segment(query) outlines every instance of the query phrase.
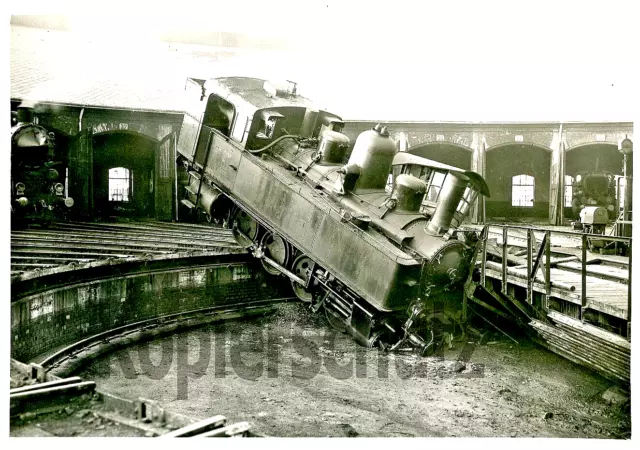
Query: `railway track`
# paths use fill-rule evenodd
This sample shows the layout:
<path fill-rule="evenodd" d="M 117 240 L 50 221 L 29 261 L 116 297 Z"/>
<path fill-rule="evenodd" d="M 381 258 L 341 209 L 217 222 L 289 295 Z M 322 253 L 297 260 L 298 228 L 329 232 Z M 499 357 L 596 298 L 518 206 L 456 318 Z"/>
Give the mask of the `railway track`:
<path fill-rule="evenodd" d="M 146 221 L 129 223 L 97 223 L 81 222 L 55 223 L 46 229 L 11 230 L 11 281 L 13 297 L 58 285 L 63 285 L 81 280 L 86 280 L 151 270 L 155 268 L 178 267 L 205 264 L 214 257 L 222 260 L 242 257 L 247 253 L 236 241 L 231 230 L 209 226 L 194 224 Z"/>
<path fill-rule="evenodd" d="M 155 317 L 151 319 L 135 322 L 100 333 L 94 335 L 76 342 L 47 356 L 38 364 L 46 373 L 58 376 L 65 376 L 78 368 L 86 357 L 94 358 L 99 354 L 107 352 L 118 346 L 128 345 L 134 341 L 152 339 L 159 336 L 217 321 L 247 318 L 263 315 L 275 311 L 275 306 L 279 303 L 294 300 L 290 297 L 279 298 L 220 305 L 172 314 Z"/>
<path fill-rule="evenodd" d="M 86 381 L 70 375 L 85 363 L 120 346 L 129 345 L 135 341 L 153 339 L 163 335 L 217 321 L 232 320 L 260 316 L 274 311 L 277 304 L 292 300 L 294 298 L 276 298 L 257 301 L 238 302 L 166 315 L 121 326 L 78 341 L 47 356 L 38 363 L 31 363 L 28 370 L 32 373 L 37 373 L 39 378 L 47 382 L 11 389 L 11 409 L 12 417 L 21 417 L 29 413 L 47 413 L 60 410 L 74 400 L 91 396 L 95 392 L 103 397 L 112 398 L 111 394 L 100 392 L 93 381 Z M 216 415 L 204 420 L 187 422 L 179 415 L 166 414 L 163 408 L 161 414 L 152 413 L 152 409 L 157 409 L 155 402 L 142 399 L 133 402 L 119 399 L 115 413 L 97 413 L 104 419 L 141 429 L 149 436 L 174 437 L 242 437 L 254 435 L 248 422 L 228 423 L 224 415 Z M 119 410 L 124 401 L 134 406 L 130 408 L 138 418 L 133 420 Z M 167 431 L 165 426 L 168 415 L 174 418 L 173 422 L 183 423 L 179 426 L 172 426 L 173 431 Z"/>
<path fill-rule="evenodd" d="M 11 277 L 33 271 L 42 272 L 64 266 L 77 268 L 101 261 L 108 261 L 142 259 L 152 260 L 172 255 L 207 255 L 242 251 L 229 230 L 194 224 L 180 224 L 156 222 L 120 223 L 94 223 L 73 222 L 69 223 L 56 223 L 46 229 L 11 230 Z"/>
<path fill-rule="evenodd" d="M 251 436 L 251 425 L 246 421 L 229 424 L 225 415 L 216 415 L 200 421 L 194 421 L 182 416 L 169 414 L 155 402 L 143 399 L 128 403 L 132 406 L 128 412 L 110 408 L 113 396 L 97 392 L 95 381 L 87 381 L 77 377 L 59 378 L 44 382 L 10 389 L 10 417 L 13 423 L 40 415 L 76 409 L 66 405 L 84 406 L 80 413 L 83 417 L 92 415 L 102 423 L 124 425 L 140 431 L 149 437 L 244 437 Z M 78 424 L 76 419 L 75 427 L 86 431 L 90 424 L 82 422 Z M 38 435 L 57 436 L 41 429 L 39 422 L 37 426 Z M 96 404 L 88 400 L 102 398 L 102 407 L 96 408 Z M 166 425 L 173 431 L 167 431 Z M 118 406 L 122 406 L 122 402 L 118 402 Z"/>

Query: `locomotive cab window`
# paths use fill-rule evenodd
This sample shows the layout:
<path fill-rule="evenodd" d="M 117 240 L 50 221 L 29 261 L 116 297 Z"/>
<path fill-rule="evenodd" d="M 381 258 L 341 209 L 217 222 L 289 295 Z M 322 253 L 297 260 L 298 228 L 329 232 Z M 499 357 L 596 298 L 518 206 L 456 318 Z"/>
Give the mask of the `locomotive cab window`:
<path fill-rule="evenodd" d="M 263 140 L 270 140 L 276 137 L 276 129 L 279 121 L 285 117 L 281 114 L 274 111 L 262 111 L 259 116 L 260 120 L 258 131 L 256 135 L 257 138 Z"/>
<path fill-rule="evenodd" d="M 109 169 L 109 201 L 116 202 L 128 202 L 132 196 L 132 173 L 129 169 L 121 167 Z"/>
<path fill-rule="evenodd" d="M 211 94 L 208 99 L 206 108 L 203 120 L 203 124 L 208 127 L 215 129 L 224 135 L 229 137 L 231 125 L 235 114 L 235 108 L 233 104 L 215 94 Z"/>
<path fill-rule="evenodd" d="M 432 170 L 425 181 L 427 182 L 427 194 L 425 197 L 425 201 L 434 203 L 438 201 L 439 194 L 447 174 L 433 170 Z"/>
<path fill-rule="evenodd" d="M 520 174 L 512 177 L 512 206 L 519 207 L 534 207 L 535 178 L 525 174 Z"/>

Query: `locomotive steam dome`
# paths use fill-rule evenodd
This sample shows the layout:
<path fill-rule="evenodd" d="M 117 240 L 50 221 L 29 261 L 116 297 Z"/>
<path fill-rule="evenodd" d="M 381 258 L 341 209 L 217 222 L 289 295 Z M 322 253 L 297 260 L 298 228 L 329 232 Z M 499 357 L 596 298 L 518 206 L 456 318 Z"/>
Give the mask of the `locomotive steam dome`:
<path fill-rule="evenodd" d="M 348 148 L 350 141 L 348 137 L 341 133 L 329 130 L 327 130 L 323 133 L 319 144 L 318 151 L 322 156 L 321 163 L 324 164 L 342 164 Z"/>
<path fill-rule="evenodd" d="M 397 202 L 396 209 L 400 211 L 413 212 L 419 212 L 420 207 L 426 191 L 426 183 L 418 178 L 414 176 L 406 174 L 400 174 L 396 180 L 396 186 L 394 196 Z"/>
<path fill-rule="evenodd" d="M 354 191 L 365 190 L 384 190 L 387 182 L 388 175 L 392 165 L 393 158 L 396 153 L 396 146 L 394 140 L 390 138 L 387 128 L 378 123 L 373 129 L 361 133 L 356 140 L 352 153 L 347 164 L 355 164 L 359 166 L 360 170 L 360 175 L 355 185 Z"/>

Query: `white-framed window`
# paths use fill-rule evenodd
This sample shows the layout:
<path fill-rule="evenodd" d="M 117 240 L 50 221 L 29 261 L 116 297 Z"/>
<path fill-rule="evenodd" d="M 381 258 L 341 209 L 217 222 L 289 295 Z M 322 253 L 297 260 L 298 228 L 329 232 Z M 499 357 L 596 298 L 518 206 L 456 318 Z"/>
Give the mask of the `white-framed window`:
<path fill-rule="evenodd" d="M 428 183 L 427 191 L 427 195 L 425 196 L 425 200 L 434 202 L 438 200 L 439 194 L 444 182 L 446 175 L 444 172 L 433 171 L 433 174 Z"/>
<path fill-rule="evenodd" d="M 534 203 L 535 179 L 534 177 L 524 174 L 520 174 L 512 177 L 512 206 L 521 207 L 533 207 Z"/>
<path fill-rule="evenodd" d="M 132 183 L 131 172 L 129 169 L 122 167 L 118 167 L 109 169 L 109 201 L 120 202 L 127 202 L 130 200 L 132 189 Z"/>
<path fill-rule="evenodd" d="M 567 207 L 571 207 L 572 205 L 573 191 L 573 181 L 574 181 L 573 177 L 569 175 L 565 175 L 564 190 L 564 206 Z"/>
<path fill-rule="evenodd" d="M 248 117 L 240 112 L 236 115 L 236 119 L 234 125 L 233 131 L 231 137 L 238 142 L 242 142 L 244 138 L 245 132 L 247 127 Z"/>

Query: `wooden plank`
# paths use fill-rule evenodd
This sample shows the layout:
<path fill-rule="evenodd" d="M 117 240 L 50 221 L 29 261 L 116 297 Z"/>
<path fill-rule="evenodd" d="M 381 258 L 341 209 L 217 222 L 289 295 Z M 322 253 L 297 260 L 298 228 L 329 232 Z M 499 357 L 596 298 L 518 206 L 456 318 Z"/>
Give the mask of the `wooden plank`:
<path fill-rule="evenodd" d="M 105 246 L 89 244 L 69 244 L 69 245 L 50 243 L 24 243 L 16 246 L 20 249 L 26 248 L 55 249 L 66 249 L 78 251 L 80 249 L 85 249 L 103 251 L 116 251 L 120 253 L 137 254 L 164 254 L 168 253 L 167 251 L 157 250 L 150 248 L 139 248 L 125 247 L 113 245 L 103 245 Z"/>
<path fill-rule="evenodd" d="M 126 243 L 139 247 L 152 245 L 150 246 L 165 248 L 174 248 L 179 246 L 185 248 L 193 248 L 210 247 L 214 245 L 201 244 L 196 241 L 188 241 L 177 239 L 162 239 L 141 237 L 117 236 L 102 239 L 94 236 L 90 237 L 80 238 L 62 235 L 56 236 L 40 236 L 12 238 L 11 242 L 21 243 L 22 242 L 51 242 L 74 243 L 111 244 L 115 244 L 119 245 Z"/>
<path fill-rule="evenodd" d="M 14 237 L 53 236 L 87 237 L 98 236 L 125 236 L 156 237 L 172 239 L 191 240 L 217 241 L 234 242 L 235 240 L 232 234 L 228 233 L 218 233 L 219 229 L 212 228 L 210 232 L 203 232 L 198 230 L 197 232 L 191 232 L 176 230 L 167 230 L 167 231 L 151 229 L 147 230 L 116 230 L 95 228 L 97 229 L 66 229 L 18 231 L 14 231 L 10 234 Z"/>
<path fill-rule="evenodd" d="M 612 344 L 627 350 L 631 351 L 631 345 L 629 341 L 622 337 L 589 324 L 584 323 L 555 311 L 550 311 L 547 316 L 554 321 L 570 327 L 585 333 L 593 335 Z"/>
<path fill-rule="evenodd" d="M 69 378 L 61 379 L 24 386 L 10 389 L 10 394 L 15 394 L 32 391 L 40 389 L 47 389 L 51 387 L 72 384 L 81 382 L 83 380 L 79 377 L 75 376 Z"/>
<path fill-rule="evenodd" d="M 220 428 L 226 425 L 226 417 L 221 415 L 217 415 L 212 417 L 186 426 L 163 435 L 160 437 L 189 437 L 200 434 L 215 429 Z"/>
<path fill-rule="evenodd" d="M 588 284 L 587 308 L 609 314 L 627 321 L 628 315 L 623 305 L 626 300 L 626 287 L 618 283 L 608 282 L 609 284 L 598 286 L 589 284 L 589 279 Z M 555 270 L 550 278 L 556 281 L 550 295 L 575 304 L 582 305 L 579 295 L 558 287 L 557 281 L 572 282 L 577 276 L 560 277 L 559 281 Z M 526 288 L 527 286 L 525 273 L 520 273 L 519 279 L 512 276 L 509 277 L 509 283 L 517 285 Z M 501 280 L 501 273 L 496 270 L 490 270 L 494 266 L 499 266 L 497 263 L 488 262 L 487 276 L 491 278 Z M 542 293 L 546 293 L 545 287 L 540 283 L 534 283 L 534 290 Z M 581 289 L 581 283 L 574 283 L 576 290 Z"/>

